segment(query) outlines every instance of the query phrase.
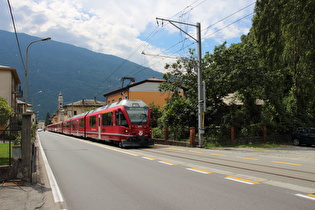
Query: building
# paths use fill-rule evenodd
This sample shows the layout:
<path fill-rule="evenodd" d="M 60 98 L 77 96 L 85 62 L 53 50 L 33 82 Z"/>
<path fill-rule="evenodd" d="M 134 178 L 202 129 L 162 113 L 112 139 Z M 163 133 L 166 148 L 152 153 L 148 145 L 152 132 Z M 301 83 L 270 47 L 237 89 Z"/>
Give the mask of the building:
<path fill-rule="evenodd" d="M 96 98 L 92 99 L 85 99 L 64 105 L 64 101 L 62 93 L 60 92 L 58 96 L 58 109 L 57 113 L 54 113 L 51 120 L 52 123 L 56 123 L 64 120 L 76 115 L 101 107 L 105 105 L 105 102 L 101 102 L 96 100 Z"/>
<path fill-rule="evenodd" d="M 19 113 L 17 99 L 21 97 L 22 97 L 21 88 L 20 86 L 21 82 L 19 78 L 18 74 L 15 68 L 13 68 L 5 66 L 0 66 L 0 96 L 4 98 L 8 103 L 11 108 L 12 108 L 14 112 L 14 116 L 11 119 L 11 129 L 15 129 L 16 123 L 17 121 L 16 116 L 17 118 L 17 113 Z"/>
<path fill-rule="evenodd" d="M 174 94 L 171 92 L 160 92 L 159 90 L 159 86 L 162 82 L 166 81 L 162 79 L 152 78 L 150 79 L 144 80 L 121 88 L 105 94 L 103 95 L 106 99 L 106 104 L 110 104 L 124 99 L 137 100 L 141 100 L 148 105 L 152 103 L 161 107 L 165 105 L 167 99 L 171 97 Z M 180 90 L 181 93 L 183 93 L 183 90 Z"/>
<path fill-rule="evenodd" d="M 15 112 L 17 112 L 17 98 L 18 98 L 22 97 L 21 90 L 20 86 L 21 82 L 19 78 L 18 74 L 15 68 L 12 68 L 4 66 L 0 66 L 0 96 L 4 98 Z"/>

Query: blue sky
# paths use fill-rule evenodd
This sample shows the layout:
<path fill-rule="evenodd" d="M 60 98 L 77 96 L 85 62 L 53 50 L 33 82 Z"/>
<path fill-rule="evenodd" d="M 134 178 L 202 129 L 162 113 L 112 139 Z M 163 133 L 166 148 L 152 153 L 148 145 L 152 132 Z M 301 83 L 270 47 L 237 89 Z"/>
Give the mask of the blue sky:
<path fill-rule="evenodd" d="M 214 47 L 226 41 L 230 44 L 239 42 L 241 34 L 247 34 L 250 29 L 255 0 L 129 0 L 14 0 L 10 0 L 14 15 L 18 32 L 40 37 L 52 37 L 53 40 L 71 44 L 89 49 L 96 52 L 115 55 L 164 73 L 164 64 L 176 61 L 165 57 L 166 56 L 179 57 L 187 54 L 189 48 L 196 48 L 194 41 L 171 25 L 166 23 L 157 25 L 156 17 L 194 24 L 200 21 L 202 32 L 202 52 L 212 52 Z M 9 31 L 13 31 L 7 1 L 2 0 L 0 4 L 0 29 Z M 195 27 L 181 26 L 185 31 L 194 36 L 196 31 Z M 146 56 L 141 54 L 144 50 Z"/>

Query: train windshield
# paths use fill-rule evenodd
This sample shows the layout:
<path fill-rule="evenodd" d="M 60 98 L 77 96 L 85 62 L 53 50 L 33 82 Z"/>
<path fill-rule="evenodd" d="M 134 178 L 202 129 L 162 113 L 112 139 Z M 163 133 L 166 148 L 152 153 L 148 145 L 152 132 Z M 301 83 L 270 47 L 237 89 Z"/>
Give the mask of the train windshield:
<path fill-rule="evenodd" d="M 130 119 L 131 123 L 131 124 L 138 125 L 142 125 L 147 123 L 148 121 L 148 107 L 125 107 Z"/>

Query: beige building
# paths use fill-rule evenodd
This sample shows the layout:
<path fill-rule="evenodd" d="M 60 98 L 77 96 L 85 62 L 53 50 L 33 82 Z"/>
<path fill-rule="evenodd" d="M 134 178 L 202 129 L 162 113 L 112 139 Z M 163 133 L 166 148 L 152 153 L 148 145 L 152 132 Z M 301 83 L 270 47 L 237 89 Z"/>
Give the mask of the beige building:
<path fill-rule="evenodd" d="M 13 68 L 5 66 L 0 66 L 0 96 L 4 98 L 8 103 L 15 113 L 11 120 L 11 125 L 13 130 L 16 123 L 16 117 L 19 112 L 18 108 L 17 99 L 18 98 L 22 97 L 20 86 L 21 82 L 19 78 L 18 74 L 15 68 Z"/>
<path fill-rule="evenodd" d="M 18 74 L 15 68 L 12 68 L 4 66 L 0 66 L 0 96 L 4 98 L 16 113 L 17 111 L 17 98 L 22 97 L 21 92 L 20 88 L 19 90 L 19 86 L 21 83 Z"/>
<path fill-rule="evenodd" d="M 57 113 L 54 113 L 51 120 L 52 123 L 56 123 L 74 116 L 88 111 L 105 105 L 105 102 L 101 102 L 96 100 L 96 98 L 94 99 L 85 99 L 64 105 L 63 100 L 63 95 L 60 93 L 58 97 L 58 109 Z"/>

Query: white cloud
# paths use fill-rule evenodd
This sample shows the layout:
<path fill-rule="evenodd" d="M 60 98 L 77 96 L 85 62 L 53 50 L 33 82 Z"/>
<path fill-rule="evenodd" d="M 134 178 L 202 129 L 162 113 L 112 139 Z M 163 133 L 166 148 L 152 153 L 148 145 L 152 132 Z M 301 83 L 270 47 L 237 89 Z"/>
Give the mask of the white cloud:
<path fill-rule="evenodd" d="M 65 0 L 10 0 L 14 15 L 18 31 L 32 35 L 42 37 L 50 36 L 54 40 L 64 42 L 78 46 L 87 48 L 94 51 L 119 56 L 152 68 L 156 70 L 163 71 L 165 60 L 158 59 L 141 55 L 142 50 L 150 51 L 149 53 L 161 54 L 166 49 L 175 44 L 181 39 L 179 30 L 169 24 L 163 28 L 162 32 L 146 41 L 146 37 L 142 37 L 143 34 L 150 34 L 156 26 L 156 17 L 163 17 L 191 23 L 201 22 L 203 30 L 210 25 L 244 7 L 255 1 L 253 0 L 196 0 L 184 1 L 170 0 Z M 215 33 L 207 39 L 216 43 L 237 38 L 242 34 L 247 32 L 250 26 L 250 17 L 247 18 L 247 24 L 236 23 L 224 30 L 214 33 L 216 31 L 243 16 L 253 11 L 253 4 L 252 6 L 228 19 L 207 30 L 202 31 L 204 36 Z M 12 25 L 9 14 L 7 3 L 3 0 L 0 4 L 0 29 L 12 31 Z M 192 27 L 181 26 L 194 36 L 196 30 Z M 170 49 L 168 53 L 175 53 L 178 49 Z M 168 37 L 160 41 L 161 36 Z M 210 45 L 205 42 L 205 46 Z M 170 63 L 174 60 L 168 60 Z"/>

